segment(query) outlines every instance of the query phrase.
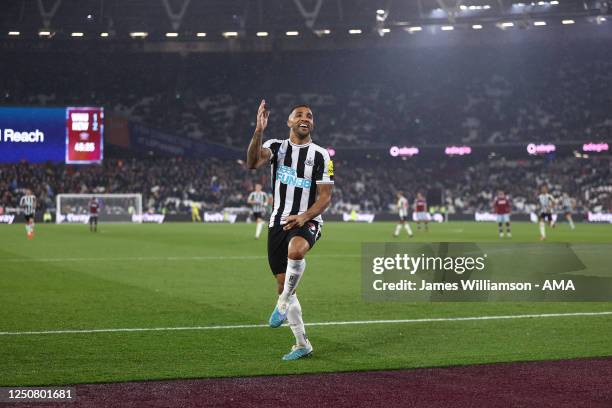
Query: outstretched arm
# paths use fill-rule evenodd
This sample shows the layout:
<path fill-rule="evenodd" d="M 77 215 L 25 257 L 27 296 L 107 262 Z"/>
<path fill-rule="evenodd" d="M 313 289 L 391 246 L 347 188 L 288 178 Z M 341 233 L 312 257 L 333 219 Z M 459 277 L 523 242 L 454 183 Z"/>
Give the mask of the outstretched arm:
<path fill-rule="evenodd" d="M 270 113 L 266 108 L 265 100 L 262 100 L 259 107 L 257 115 L 257 125 L 247 151 L 247 158 L 246 160 L 247 168 L 252 169 L 256 169 L 270 160 L 271 154 L 270 149 L 262 149 L 262 139 L 263 133 L 267 125 L 269 114 Z"/>

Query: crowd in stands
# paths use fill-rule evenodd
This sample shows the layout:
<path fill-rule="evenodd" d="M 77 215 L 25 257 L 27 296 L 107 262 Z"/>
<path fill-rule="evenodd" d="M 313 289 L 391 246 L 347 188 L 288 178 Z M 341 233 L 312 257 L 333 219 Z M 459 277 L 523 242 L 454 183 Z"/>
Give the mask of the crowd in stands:
<path fill-rule="evenodd" d="M 286 119 L 291 106 L 305 102 L 313 107 L 315 119 L 314 140 L 321 145 L 338 149 L 369 146 L 466 144 L 470 145 L 567 141 L 612 141 L 612 52 L 603 52 L 602 41 L 555 39 L 544 43 L 506 43 L 499 47 L 485 45 L 295 52 L 178 54 L 105 49 L 101 47 L 88 52 L 6 49 L 0 62 L 0 106 L 104 106 L 107 115 L 119 115 L 180 138 L 219 143 L 244 150 L 250 138 L 259 101 L 265 97 L 272 112 L 265 138 L 287 137 Z M 516 212 L 533 212 L 537 187 L 547 183 L 556 197 L 565 191 L 577 200 L 579 211 L 612 212 L 612 175 L 609 155 L 586 160 L 573 157 L 552 159 L 506 160 L 500 158 L 477 160 L 360 160 L 336 157 L 337 184 L 331 211 L 340 212 L 353 209 L 376 212 L 392 209 L 396 190 L 403 190 L 411 200 L 419 190 L 454 214 L 489 209 L 493 193 L 502 188 L 512 197 Z M 58 193 L 143 193 L 143 208 L 154 211 L 185 212 L 194 201 L 209 210 L 242 206 L 256 181 L 269 186 L 269 170 L 248 173 L 238 161 L 178 158 L 132 159 L 107 158 L 102 165 L 81 167 L 55 164 L 0 164 L 0 208 L 15 207 L 24 188 L 32 188 L 42 208 L 53 208 Z"/>
<path fill-rule="evenodd" d="M 114 113 L 181 137 L 242 147 L 253 126 L 259 99 L 266 98 L 272 111 L 269 136 L 286 135 L 285 121 L 291 106 L 306 102 L 313 107 L 319 142 L 326 146 L 466 143 L 464 144 L 608 140 L 612 139 L 612 53 L 602 51 L 600 43 L 586 41 L 578 44 L 512 44 L 501 47 L 461 47 L 347 51 L 291 52 L 267 54 L 199 54 L 107 53 L 103 50 L 76 55 L 70 53 L 10 52 L 0 65 L 0 105 L 57 106 L 104 106 L 108 115 Z"/>
<path fill-rule="evenodd" d="M 572 157 L 555 159 L 535 158 L 524 160 L 506 160 L 497 158 L 471 161 L 461 159 L 437 161 L 417 160 L 379 160 L 339 159 L 335 161 L 336 184 L 330 212 L 339 213 L 354 210 L 372 212 L 394 211 L 395 193 L 402 190 L 412 202 L 417 191 L 423 192 L 432 205 L 444 206 L 450 214 L 490 211 L 492 199 L 498 190 L 503 190 L 511 197 L 515 213 L 527 213 L 536 211 L 536 197 L 540 186 L 547 185 L 554 196 L 559 198 L 564 191 L 577 201 L 577 213 L 594 212 L 612 212 L 612 160 L 609 155 L 597 158 L 583 159 Z M 107 159 L 102 165 L 85 167 L 50 164 L 26 164 L 0 165 L 0 209 L 16 208 L 21 195 L 27 187 L 38 197 L 40 210 L 55 207 L 55 195 L 61 193 L 143 193 L 143 210 L 153 212 L 188 213 L 193 202 L 207 211 L 246 206 L 246 200 L 255 183 L 260 183 L 270 192 L 270 173 L 268 165 L 255 171 L 246 170 L 241 162 L 214 160 L 201 161 L 173 158 L 157 159 Z"/>
<path fill-rule="evenodd" d="M 572 157 L 553 160 L 544 159 L 510 160 L 492 158 L 479 161 L 448 160 L 432 161 L 395 160 L 391 162 L 371 162 L 366 166 L 348 161 L 338 161 L 336 165 L 339 182 L 333 204 L 336 211 L 344 211 L 355 208 L 372 212 L 389 210 L 393 208 L 394 193 L 402 190 L 411 201 L 420 190 L 432 204 L 445 207 L 449 214 L 461 214 L 491 211 L 494 195 L 501 189 L 511 198 L 514 213 L 529 213 L 537 211 L 537 196 L 541 186 L 546 185 L 554 196 L 559 198 L 564 192 L 576 200 L 576 212 L 612 212 L 612 160 L 607 156 L 589 160 Z"/>

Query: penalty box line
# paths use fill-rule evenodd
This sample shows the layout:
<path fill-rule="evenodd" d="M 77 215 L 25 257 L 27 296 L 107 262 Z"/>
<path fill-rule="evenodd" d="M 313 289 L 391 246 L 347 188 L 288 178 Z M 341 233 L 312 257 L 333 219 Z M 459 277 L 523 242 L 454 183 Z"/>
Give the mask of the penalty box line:
<path fill-rule="evenodd" d="M 602 312 L 549 313 L 545 314 L 503 315 L 493 316 L 452 317 L 444 318 L 403 319 L 393 320 L 374 320 L 352 321 L 338 321 L 306 323 L 305 325 L 310 327 L 325 326 L 363 325 L 378 324 L 399 324 L 422 323 L 451 322 L 495 320 L 528 319 L 535 318 L 579 317 L 592 316 L 601 316 L 612 315 L 612 311 L 604 311 Z M 81 334 L 104 333 L 141 332 L 186 331 L 224 330 L 241 329 L 268 328 L 267 324 L 246 324 L 244 325 L 228 325 L 206 326 L 178 327 L 146 328 L 119 328 L 97 329 L 56 330 L 42 331 L 0 332 L 0 336 L 46 335 L 57 334 Z"/>

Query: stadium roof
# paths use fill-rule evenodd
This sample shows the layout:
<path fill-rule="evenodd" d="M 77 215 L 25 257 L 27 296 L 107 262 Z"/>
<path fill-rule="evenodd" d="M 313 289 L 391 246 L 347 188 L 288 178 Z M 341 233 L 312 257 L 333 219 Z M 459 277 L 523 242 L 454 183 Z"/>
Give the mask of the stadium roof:
<path fill-rule="evenodd" d="M 202 41 L 221 41 L 228 38 L 267 38 L 271 40 L 278 37 L 294 36 L 315 38 L 325 36 L 382 36 L 394 30 L 403 30 L 416 26 L 453 24 L 471 26 L 485 23 L 494 24 L 507 20 L 530 24 L 536 19 L 553 19 L 560 23 L 563 19 L 602 16 L 610 12 L 612 0 L 550 0 L 533 2 L 502 0 L 3 0 L 0 15 L 0 39 L 34 39 L 45 38 L 68 39 L 72 37 L 105 38 L 109 40 L 130 40 L 130 33 L 142 33 L 140 37 L 152 41 Z"/>

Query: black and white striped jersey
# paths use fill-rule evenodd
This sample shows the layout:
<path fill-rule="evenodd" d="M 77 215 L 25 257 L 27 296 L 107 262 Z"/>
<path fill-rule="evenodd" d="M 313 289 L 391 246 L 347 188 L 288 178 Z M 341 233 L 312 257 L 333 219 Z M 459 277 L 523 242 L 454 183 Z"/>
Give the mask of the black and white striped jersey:
<path fill-rule="evenodd" d="M 553 209 L 555 205 L 555 201 L 552 195 L 548 193 L 543 193 L 538 196 L 538 199 L 541 212 L 548 213 L 552 212 Z"/>
<path fill-rule="evenodd" d="M 27 215 L 33 215 L 35 214 L 36 206 L 36 197 L 33 195 L 25 195 L 21 197 L 20 202 L 20 207 L 24 210 L 24 214 Z"/>
<path fill-rule="evenodd" d="M 282 140 L 276 139 L 269 139 L 262 145 L 271 151 L 271 181 L 274 199 L 274 204 L 269 226 L 282 225 L 286 223 L 286 218 L 290 215 L 298 215 L 303 213 L 316 202 L 316 184 L 334 184 L 334 174 L 333 163 L 326 149 L 312 142 L 302 145 L 293 144 L 289 139 Z M 322 218 L 320 214 L 313 219 L 322 224 Z"/>
<path fill-rule="evenodd" d="M 252 211 L 255 212 L 262 213 L 266 211 L 266 207 L 268 200 L 268 194 L 263 191 L 258 192 L 254 191 L 249 194 L 248 201 L 252 207 Z"/>

